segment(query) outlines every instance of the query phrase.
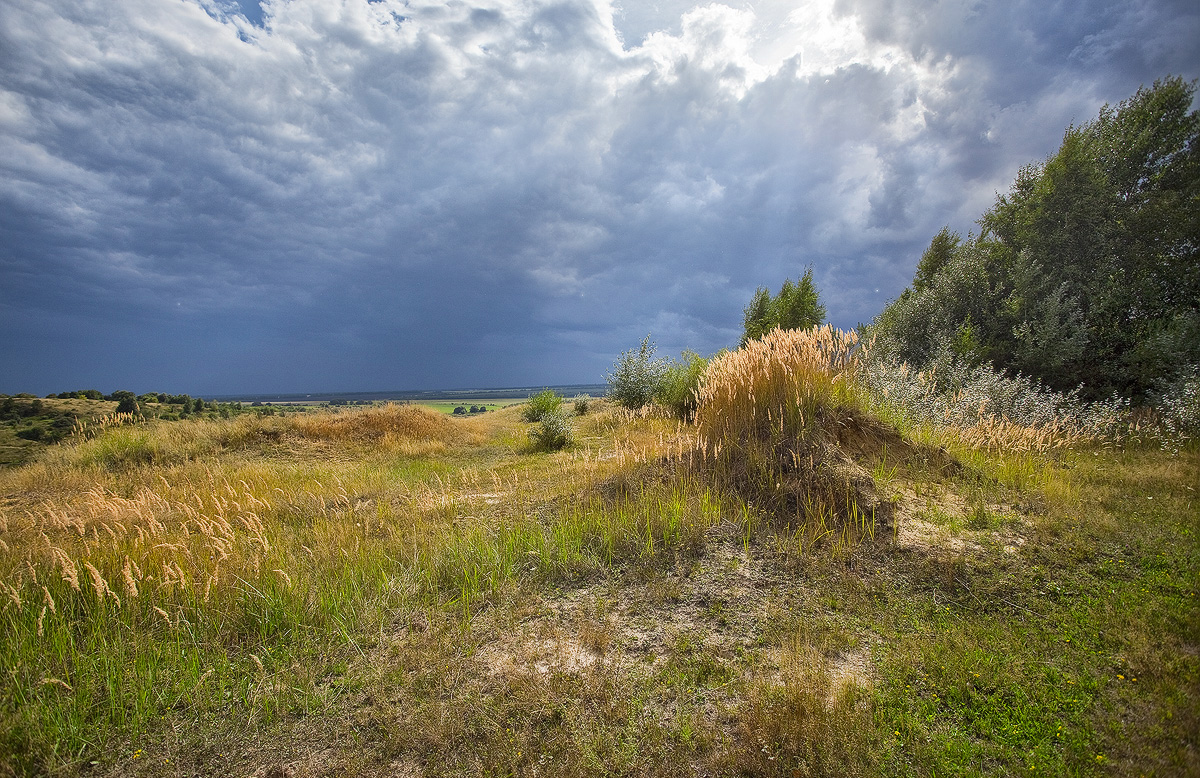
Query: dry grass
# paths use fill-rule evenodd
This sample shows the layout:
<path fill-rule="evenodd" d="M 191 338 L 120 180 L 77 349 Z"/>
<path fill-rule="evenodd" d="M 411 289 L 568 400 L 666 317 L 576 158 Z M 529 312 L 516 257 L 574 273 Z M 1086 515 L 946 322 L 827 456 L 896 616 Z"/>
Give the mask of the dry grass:
<path fill-rule="evenodd" d="M 91 423 L 78 425 L 70 444 L 49 448 L 40 459 L 41 466 L 65 473 L 83 468 L 97 468 L 116 472 L 145 467 L 171 466 L 216 457 L 232 451 L 326 457 L 338 452 L 339 457 L 354 447 L 357 456 L 368 450 L 412 457 L 441 455 L 464 447 L 477 446 L 487 439 L 491 419 L 460 422 L 418 405 L 389 405 L 332 413 L 290 414 L 286 416 L 241 415 L 233 419 L 193 419 L 174 422 L 144 421 L 129 414 L 111 414 Z"/>
<path fill-rule="evenodd" d="M 72 429 L 72 435 L 78 440 L 85 440 L 100 436 L 107 430 L 119 427 L 131 425 L 145 420 L 140 415 L 132 413 L 123 413 L 111 412 L 97 417 L 81 419 L 77 417 Z"/>
<path fill-rule="evenodd" d="M 289 418 L 290 428 L 303 437 L 313 439 L 381 443 L 386 446 L 389 442 L 404 440 L 436 441 L 445 444 L 469 441 L 479 443 L 479 435 L 472 435 L 468 428 L 443 414 L 422 406 L 389 404 L 384 406 L 335 413 L 303 415 Z"/>
<path fill-rule="evenodd" d="M 714 358 L 704 376 L 695 421 L 703 454 L 718 479 L 770 513 L 778 524 L 793 523 L 808 542 L 830 534 L 872 534 L 879 519 L 886 523 L 889 505 L 878 498 L 871 475 L 854 459 L 857 452 L 844 448 L 842 431 L 849 423 L 861 428 L 871 423 L 859 411 L 853 379 L 861 347 L 854 332 L 846 333 L 828 326 L 805 331 L 774 331 L 737 351 Z"/>
<path fill-rule="evenodd" d="M 118 426 L 27 467 L 0 475 L 0 774 L 163 774 L 318 775 L 339 771 L 365 775 L 590 774 L 968 774 L 983 750 L 997 773 L 1017 773 L 1032 748 L 1051 775 L 1087 765 L 1101 750 L 1085 726 L 1100 708 L 1074 707 L 1075 691 L 1044 678 L 1041 668 L 1063 663 L 1062 628 L 1105 620 L 1103 641 L 1070 658 L 1071 677 L 1104 676 L 1117 649 L 1155 696 L 1129 686 L 1130 704 L 1185 722 L 1189 697 L 1166 697 L 1196 664 L 1166 605 L 1188 614 L 1193 553 L 1155 539 L 1153 552 L 1124 552 L 1148 571 L 1146 584 L 1103 559 L 1120 544 L 1082 532 L 1145 534 L 1106 512 L 1112 498 L 1143 489 L 1126 514 L 1143 527 L 1168 527 L 1189 509 L 1195 458 L 1144 471 L 1145 485 L 1119 483 L 1098 503 L 1070 479 L 1089 468 L 1060 469 L 1028 452 L 1023 457 L 1048 472 L 1005 493 L 933 447 L 916 445 L 858 411 L 848 381 L 852 359 L 812 381 L 827 386 L 788 427 L 767 404 L 767 425 L 702 457 L 695 430 L 651 413 L 631 414 L 602 403 L 578 421 L 576 446 L 553 454 L 529 454 L 518 408 L 457 420 L 392 407 L 317 416 Z M 972 542 L 958 550 L 939 540 L 844 545 L 843 555 L 807 554 L 814 526 L 836 531 L 846 519 L 807 509 L 795 452 L 810 451 L 823 478 L 847 458 L 899 469 L 872 478 L 945 511 L 945 526 Z M 957 709 L 943 707 L 949 688 L 914 696 L 908 689 L 952 666 L 974 684 L 981 655 L 993 655 L 1037 672 L 1009 674 L 991 696 L 954 698 Z M 1060 721 L 1077 731 L 1078 750 L 1062 754 L 1048 741 L 973 726 L 1004 714 L 1054 732 Z M 765 493 L 746 491 L 745 443 L 785 480 Z M 1137 635 L 1169 635 L 1173 665 L 1155 644 L 1122 633 L 1127 613 L 1138 617 Z M 1044 519 L 992 506 L 1056 503 Z M 759 521 L 778 490 L 794 512 Z M 1052 584 L 1091 593 L 1075 600 L 1044 596 Z M 1011 687 L 1035 702 L 1018 710 L 1004 694 Z M 1102 594 L 1117 589 L 1123 612 L 1109 611 Z M 1138 734 L 1146 754 L 1168 740 Z M 763 372 L 789 376 L 764 356 Z M 162 462 L 126 455 L 155 450 Z M 1001 550 L 1016 531 L 1027 541 Z M 772 397 L 763 378 L 753 396 Z M 1080 626 L 1070 647 L 1092 634 Z M 976 526 L 972 506 L 989 509 Z"/>
<path fill-rule="evenodd" d="M 854 402 L 850 379 L 857 361 L 858 338 L 855 332 L 846 333 L 827 326 L 804 331 L 775 330 L 737 350 L 714 358 L 706 371 L 700 393 L 696 422 L 706 449 L 716 456 L 723 448 L 770 439 L 800 439 L 815 425 L 824 424 L 823 416 Z"/>

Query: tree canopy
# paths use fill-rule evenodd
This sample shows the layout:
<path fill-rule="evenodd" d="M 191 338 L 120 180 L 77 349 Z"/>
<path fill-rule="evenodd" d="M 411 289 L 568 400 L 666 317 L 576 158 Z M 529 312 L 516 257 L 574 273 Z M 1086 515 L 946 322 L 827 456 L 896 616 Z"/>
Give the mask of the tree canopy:
<path fill-rule="evenodd" d="M 1105 106 L 1091 123 L 1067 128 L 1060 149 L 1044 162 L 1023 167 L 1010 188 L 978 221 L 981 232 L 965 239 L 946 228 L 935 237 L 919 262 L 912 284 L 873 323 L 881 347 L 918 366 L 947 355 L 1034 376 L 1054 388 L 1068 390 L 1083 384 L 1086 396 L 1143 397 L 1182 366 L 1200 364 L 1200 115 L 1191 108 L 1196 84 L 1168 77 L 1113 107 Z"/>
<path fill-rule="evenodd" d="M 744 331 L 740 345 L 761 337 L 776 328 L 787 330 L 808 329 L 823 324 L 827 314 L 825 306 L 821 302 L 812 277 L 812 268 L 807 268 L 799 283 L 794 284 L 790 278 L 785 280 L 777 296 L 772 297 L 768 289 L 759 287 L 744 312 Z"/>

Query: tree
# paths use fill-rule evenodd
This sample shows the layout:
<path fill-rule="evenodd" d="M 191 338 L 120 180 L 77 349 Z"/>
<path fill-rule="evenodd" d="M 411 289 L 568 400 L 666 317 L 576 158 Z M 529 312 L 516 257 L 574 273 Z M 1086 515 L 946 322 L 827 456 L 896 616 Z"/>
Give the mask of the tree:
<path fill-rule="evenodd" d="M 759 287 L 744 312 L 744 332 L 739 346 L 744 346 L 748 341 L 757 339 L 769 332 L 772 327 L 772 300 L 769 290 L 763 287 Z"/>
<path fill-rule="evenodd" d="M 1196 85 L 1168 77 L 1114 107 L 1106 106 L 1092 123 L 1066 129 L 1060 149 L 1043 163 L 1024 166 L 1011 186 L 979 220 L 982 231 L 964 242 L 946 228 L 934 238 L 918 265 L 913 285 L 875 319 L 878 346 L 918 365 L 963 347 L 971 361 L 991 361 L 998 367 L 1028 374 L 1061 391 L 1084 385 L 1084 395 L 1095 399 L 1115 393 L 1140 400 L 1188 366 L 1200 363 L 1200 116 L 1190 109 Z"/>
<path fill-rule="evenodd" d="M 961 242 L 960 234 L 951 231 L 948 227 L 944 227 L 933 239 L 919 261 L 913 283 L 913 289 L 920 291 L 928 287 L 930 282 L 950 261 Z"/>
<path fill-rule="evenodd" d="M 740 345 L 761 337 L 775 328 L 787 330 L 809 329 L 823 323 L 828 313 L 821 301 L 813 279 L 812 267 L 808 267 L 798 284 L 794 284 L 790 278 L 785 280 L 777 296 L 772 298 L 768 290 L 760 287 L 744 311 L 744 330 Z"/>
<path fill-rule="evenodd" d="M 786 330 L 810 329 L 823 323 L 827 315 L 826 308 L 822 305 L 813 280 L 813 272 L 810 266 L 805 272 L 799 283 L 790 289 L 786 296 L 782 291 L 776 302 L 778 312 L 776 317 L 779 328 Z M 785 284 L 785 288 L 790 285 L 790 278 Z"/>
<path fill-rule="evenodd" d="M 118 390 L 107 396 L 106 400 L 117 402 L 116 413 L 127 413 L 136 414 L 140 412 L 136 395 L 129 391 L 123 390 Z"/>

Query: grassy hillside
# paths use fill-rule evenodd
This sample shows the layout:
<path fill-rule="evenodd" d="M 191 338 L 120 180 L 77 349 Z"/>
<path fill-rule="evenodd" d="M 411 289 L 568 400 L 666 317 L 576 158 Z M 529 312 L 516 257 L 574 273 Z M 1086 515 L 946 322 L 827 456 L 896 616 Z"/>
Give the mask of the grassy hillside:
<path fill-rule="evenodd" d="M 326 775 L 1183 775 L 1200 773 L 1200 638 L 1197 449 L 1170 454 L 1148 445 L 1003 446 L 930 427 L 891 428 L 850 397 L 780 421 L 760 389 L 742 426 L 684 425 L 655 413 L 633 414 L 599 402 L 575 421 L 575 444 L 558 454 L 534 453 L 518 407 L 457 419 L 416 406 L 114 426 L 89 440 L 51 446 L 36 462 L 0 474 L 0 774 L 321 776 Z"/>
<path fill-rule="evenodd" d="M 100 400 L 78 399 L 35 398 L 31 397 L 16 398 L 2 397 L 0 401 L 0 467 L 22 464 L 33 459 L 45 444 L 68 435 L 78 422 L 87 423 L 112 413 L 118 403 Z"/>

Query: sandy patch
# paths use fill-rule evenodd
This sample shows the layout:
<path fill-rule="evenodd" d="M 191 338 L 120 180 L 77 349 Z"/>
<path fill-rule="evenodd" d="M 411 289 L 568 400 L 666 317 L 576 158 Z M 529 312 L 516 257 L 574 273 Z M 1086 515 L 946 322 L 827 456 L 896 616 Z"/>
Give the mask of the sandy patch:
<path fill-rule="evenodd" d="M 524 675 L 544 675 L 552 673 L 578 674 L 596 664 L 601 658 L 598 653 L 585 646 L 581 640 L 566 634 L 548 636 L 528 635 L 517 635 L 485 646 L 476 655 L 476 660 L 482 664 L 489 675 L 508 678 Z"/>

